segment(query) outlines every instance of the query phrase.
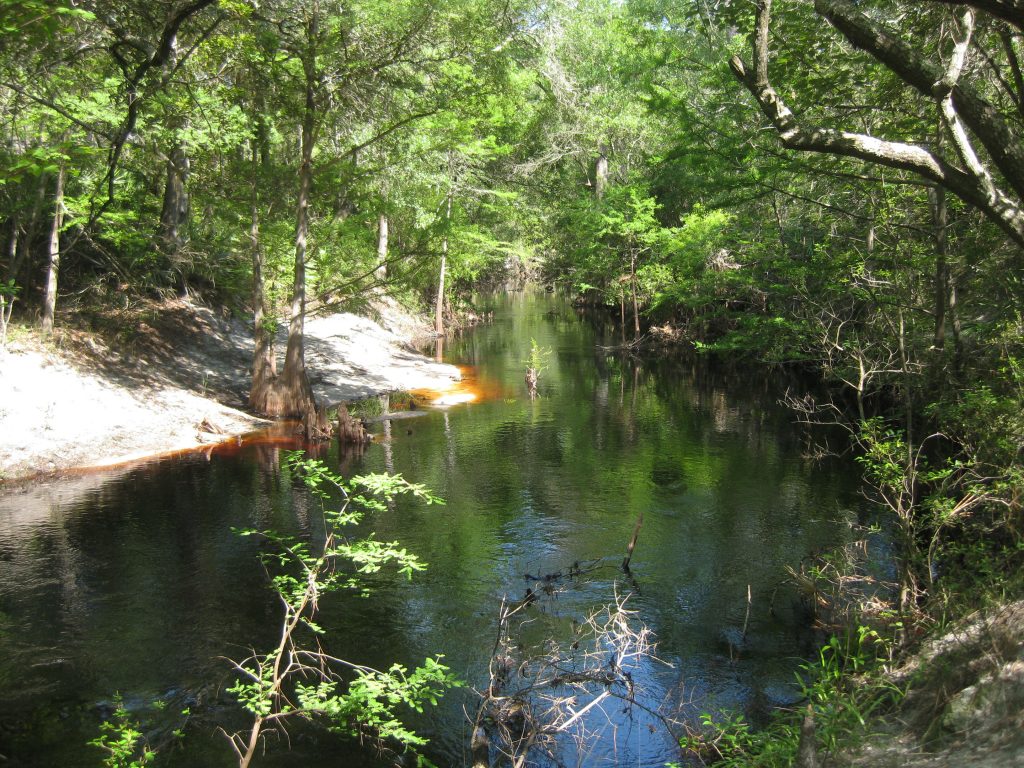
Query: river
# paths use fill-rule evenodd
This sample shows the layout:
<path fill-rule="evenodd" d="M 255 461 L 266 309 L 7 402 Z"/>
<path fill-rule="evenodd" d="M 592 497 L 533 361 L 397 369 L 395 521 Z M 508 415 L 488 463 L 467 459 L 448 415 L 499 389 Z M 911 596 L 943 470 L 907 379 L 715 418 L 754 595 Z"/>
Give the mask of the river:
<path fill-rule="evenodd" d="M 545 575 L 561 573 L 522 614 L 530 621 L 515 631 L 524 655 L 548 637 L 566 642 L 589 612 L 621 596 L 657 640 L 656 656 L 632 670 L 640 702 L 693 723 L 701 711 L 738 710 L 754 718 L 796 697 L 794 674 L 816 646 L 808 615 L 785 581 L 785 567 L 849 538 L 858 513 L 857 470 L 850 462 L 805 459 L 805 435 L 777 402 L 788 382 L 757 364 L 720 366 L 711 361 L 628 357 L 597 346 L 614 343 L 615 329 L 594 324 L 557 296 L 528 292 L 489 299 L 494 321 L 447 341 L 445 360 L 468 367 L 468 389 L 480 399 L 395 422 L 362 452 L 322 451 L 325 462 L 344 473 L 393 470 L 443 496 L 445 507 L 399 501 L 364 524 L 384 540 L 396 539 L 430 565 L 411 581 L 375 576 L 373 597 L 339 596 L 323 600 L 320 619 L 332 651 L 355 662 L 387 667 L 393 660 L 412 665 L 438 652 L 467 685 L 411 721 L 431 742 L 425 753 L 440 766 L 465 764 L 476 688 L 484 687 L 502 599 L 519 600 Z M 155 742 L 189 712 L 183 740 L 165 745 L 163 765 L 231 766 L 232 756 L 217 728 L 244 724 L 223 690 L 232 681 L 226 660 L 273 642 L 278 608 L 258 561 L 259 543 L 232 530 L 256 526 L 315 538 L 317 503 L 281 471 L 282 440 L 264 440 L 187 457 L 35 484 L 0 496 L 0 753 L 11 766 L 99 766 L 102 753 L 88 745 L 117 691 Z M 661 766 L 679 753 L 658 719 L 619 703 L 590 711 L 584 741 L 561 740 L 561 758 L 568 764 Z M 299 729 L 288 744 L 274 740 L 260 766 L 384 765 L 368 751 L 333 737 Z M 532 340 L 547 353 L 536 400 L 528 398 L 523 378 Z M 619 567 L 640 513 L 644 517 L 628 575 Z M 568 569 L 578 562 L 587 572 L 568 578 Z"/>

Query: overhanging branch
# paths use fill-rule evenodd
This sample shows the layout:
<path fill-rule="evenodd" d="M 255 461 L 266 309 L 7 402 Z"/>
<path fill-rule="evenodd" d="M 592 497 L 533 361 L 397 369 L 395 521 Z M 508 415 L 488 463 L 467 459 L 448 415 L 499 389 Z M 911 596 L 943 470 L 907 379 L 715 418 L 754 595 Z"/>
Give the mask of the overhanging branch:
<path fill-rule="evenodd" d="M 926 97 L 933 98 L 937 96 L 935 89 L 943 80 L 946 73 L 940 65 L 926 59 L 914 48 L 871 19 L 846 0 L 815 0 L 815 11 L 827 20 L 855 47 L 863 50 L 900 77 L 905 82 Z M 992 162 L 1018 196 L 1024 196 L 1024 143 L 999 110 L 975 91 L 969 84 L 958 80 L 951 89 L 951 103 L 965 126 L 976 136 L 991 158 Z"/>
<path fill-rule="evenodd" d="M 771 122 L 780 136 L 783 146 L 789 149 L 850 157 L 910 172 L 936 183 L 978 209 L 1001 228 L 1018 245 L 1024 248 L 1024 215 L 1018 202 L 997 188 L 987 174 L 980 175 L 956 167 L 926 148 L 915 144 L 883 140 L 874 136 L 834 129 L 802 125 L 771 85 L 767 70 L 771 0 L 757 0 L 753 58 L 756 63 L 751 71 L 739 56 L 733 56 L 729 64 L 735 76 L 755 98 L 761 110 Z M 931 83 L 937 84 L 949 73 L 937 72 Z M 816 6 L 829 1 L 816 0 Z M 950 90 L 958 91 L 955 82 Z M 955 110 L 955 98 L 950 103 Z"/>

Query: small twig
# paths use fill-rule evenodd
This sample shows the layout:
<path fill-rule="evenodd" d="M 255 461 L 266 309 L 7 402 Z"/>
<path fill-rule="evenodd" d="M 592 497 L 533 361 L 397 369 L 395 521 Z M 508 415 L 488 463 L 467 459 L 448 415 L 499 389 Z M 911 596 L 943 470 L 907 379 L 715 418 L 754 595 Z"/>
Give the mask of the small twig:
<path fill-rule="evenodd" d="M 627 548 L 627 553 L 622 565 L 622 570 L 628 574 L 630 570 L 630 563 L 633 552 L 636 545 L 639 533 L 643 523 L 643 510 L 641 510 L 638 517 L 632 536 Z"/>
<path fill-rule="evenodd" d="M 742 636 L 745 641 L 747 634 L 748 624 L 750 616 L 752 598 L 751 591 L 751 585 L 747 584 L 747 600 L 746 613 L 742 632 Z"/>
<path fill-rule="evenodd" d="M 594 707 L 598 705 L 611 695 L 606 689 L 595 699 L 587 705 L 575 713 L 567 720 L 560 725 L 557 729 L 558 732 L 564 732 L 568 727 Z"/>

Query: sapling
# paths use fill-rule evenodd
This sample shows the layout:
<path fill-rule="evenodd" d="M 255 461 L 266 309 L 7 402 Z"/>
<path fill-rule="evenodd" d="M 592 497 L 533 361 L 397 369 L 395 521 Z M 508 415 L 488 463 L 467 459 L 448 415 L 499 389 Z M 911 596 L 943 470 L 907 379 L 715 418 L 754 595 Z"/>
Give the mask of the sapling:
<path fill-rule="evenodd" d="M 244 535 L 260 536 L 274 546 L 262 557 L 283 609 L 278 643 L 271 649 L 232 663 L 239 677 L 229 689 L 254 719 L 247 730 L 227 735 L 237 755 L 240 768 L 248 768 L 267 729 L 282 729 L 295 719 L 321 723 L 354 736 L 370 736 L 383 745 L 390 743 L 412 751 L 426 742 L 399 721 L 398 710 L 402 705 L 420 712 L 426 703 L 434 704 L 445 690 L 460 684 L 437 656 L 410 672 L 398 663 L 383 671 L 332 656 L 324 649 L 325 631 L 314 622 L 320 601 L 330 594 L 342 590 L 369 594 L 369 585 L 363 577 L 390 565 L 409 578 L 426 565 L 395 542 L 381 542 L 371 537 L 355 540 L 344 537 L 342 530 L 361 521 L 367 511 L 381 511 L 396 494 L 410 494 L 429 504 L 443 503 L 420 485 L 407 482 L 398 475 L 373 474 L 344 480 L 318 461 L 305 458 L 300 451 L 287 454 L 286 465 L 302 477 L 307 488 L 322 501 L 325 539 L 321 548 L 274 532 L 240 531 Z M 328 509 L 331 488 L 341 496 L 340 508 Z"/>
<path fill-rule="evenodd" d="M 0 284 L 0 349 L 6 348 L 7 338 L 7 331 L 13 310 L 13 305 L 16 299 L 19 288 L 12 279 Z"/>
<path fill-rule="evenodd" d="M 120 694 L 115 694 L 113 718 L 102 723 L 100 727 L 101 735 L 87 743 L 103 750 L 106 754 L 103 759 L 104 768 L 142 768 L 150 763 L 156 754 L 144 738 L 139 725 L 130 715 Z"/>
<path fill-rule="evenodd" d="M 539 346 L 535 339 L 531 338 L 531 350 L 530 355 L 527 361 L 527 369 L 525 380 L 531 399 L 537 397 L 537 388 L 540 372 L 546 367 L 545 361 L 550 351 Z"/>

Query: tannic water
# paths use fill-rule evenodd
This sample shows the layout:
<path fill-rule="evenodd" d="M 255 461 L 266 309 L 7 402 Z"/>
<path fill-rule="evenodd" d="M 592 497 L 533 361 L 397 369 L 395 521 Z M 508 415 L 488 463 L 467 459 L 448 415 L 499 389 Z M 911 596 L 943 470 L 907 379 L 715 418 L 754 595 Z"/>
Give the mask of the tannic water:
<path fill-rule="evenodd" d="M 601 347 L 617 343 L 619 330 L 586 317 L 564 300 L 538 292 L 483 299 L 494 320 L 445 343 L 444 360 L 463 366 L 479 400 L 397 421 L 359 454 L 323 447 L 317 455 L 343 474 L 390 471 L 427 486 L 447 501 L 445 507 L 400 501 L 363 525 L 384 540 L 398 539 L 430 565 L 411 581 L 384 575 L 372 578 L 373 597 L 333 596 L 322 601 L 320 619 L 333 654 L 383 668 L 397 661 L 411 666 L 438 652 L 467 685 L 410 721 L 431 742 L 425 753 L 440 766 L 466 766 L 476 688 L 485 687 L 500 605 L 539 585 L 527 577 L 566 572 L 576 562 L 587 568 L 584 576 L 556 579 L 527 610 L 518 642 L 526 654 L 545 638 L 571 642 L 574 623 L 619 595 L 658 639 L 657 658 L 633 669 L 638 696 L 648 707 L 695 722 L 702 711 L 738 710 L 754 720 L 798 697 L 795 674 L 816 649 L 811 618 L 784 577 L 811 553 L 848 541 L 858 517 L 857 470 L 851 462 L 806 459 L 807 436 L 778 402 L 786 387 L 800 386 L 755 364 L 725 366 L 705 359 L 632 357 Z M 102 753 L 90 745 L 117 691 L 155 743 L 190 712 L 181 743 L 165 745 L 161 765 L 231 767 L 234 758 L 218 729 L 245 725 L 225 688 L 233 681 L 227 660 L 273 644 L 280 610 L 258 558 L 261 543 L 232 529 L 267 528 L 317 539 L 319 504 L 281 467 L 287 443 L 266 439 L 214 451 L 5 490 L 0 497 L 0 762 L 5 766 L 100 766 Z M 674 741 L 653 717 L 611 701 L 586 719 L 589 735 L 581 745 L 566 738 L 560 754 L 566 765 L 660 766 L 679 757 Z M 299 728 L 288 742 L 271 740 L 259 765 L 299 767 L 385 765 L 371 751 L 334 736 Z M 535 401 L 528 398 L 523 378 L 532 340 L 549 352 Z M 640 512 L 644 517 L 629 576 L 619 567 Z"/>

